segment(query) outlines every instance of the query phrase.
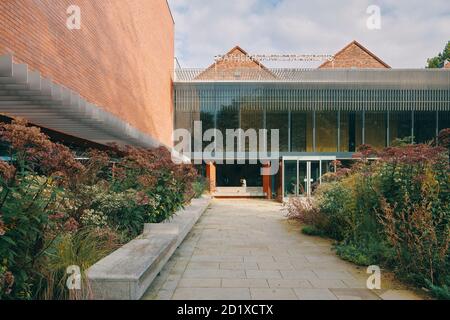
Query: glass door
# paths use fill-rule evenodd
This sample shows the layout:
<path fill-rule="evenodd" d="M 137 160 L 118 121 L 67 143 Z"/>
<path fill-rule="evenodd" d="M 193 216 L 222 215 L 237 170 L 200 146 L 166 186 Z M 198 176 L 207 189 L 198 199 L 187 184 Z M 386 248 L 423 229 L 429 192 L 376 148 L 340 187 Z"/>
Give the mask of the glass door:
<path fill-rule="evenodd" d="M 297 160 L 285 160 L 284 163 L 283 173 L 284 191 L 284 197 L 297 196 L 298 194 L 297 170 L 298 162 Z"/>
<path fill-rule="evenodd" d="M 299 169 L 299 192 L 296 196 L 306 196 L 308 193 L 308 166 L 307 162 L 303 161 L 298 161 Z"/>
<path fill-rule="evenodd" d="M 320 183 L 321 173 L 321 162 L 319 161 L 310 161 L 309 164 L 310 164 L 309 175 L 309 180 L 310 184 L 308 188 L 308 195 L 310 196 L 316 189 Z"/>
<path fill-rule="evenodd" d="M 321 182 L 322 175 L 332 170 L 330 166 L 332 160 L 324 159 L 326 160 L 317 160 L 317 158 L 291 158 L 283 160 L 283 197 L 307 196 L 311 196 L 312 194 Z"/>

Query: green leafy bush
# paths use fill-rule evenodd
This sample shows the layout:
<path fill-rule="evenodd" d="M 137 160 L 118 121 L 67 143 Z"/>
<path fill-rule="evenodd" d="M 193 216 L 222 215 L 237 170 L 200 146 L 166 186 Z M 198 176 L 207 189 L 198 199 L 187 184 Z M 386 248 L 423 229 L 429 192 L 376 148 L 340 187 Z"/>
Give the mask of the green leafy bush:
<path fill-rule="evenodd" d="M 445 143 L 448 136 L 443 131 L 440 135 L 440 146 L 424 145 L 414 145 L 402 143 L 379 152 L 367 146 L 360 149 L 358 160 L 351 169 L 341 170 L 334 174 L 328 174 L 324 182 L 316 191 L 313 212 L 314 219 L 308 219 L 313 228 L 338 241 L 336 248 L 338 255 L 345 259 L 361 265 L 377 264 L 393 269 L 399 277 L 420 287 L 428 287 L 438 298 L 447 297 L 450 275 L 450 184 L 448 147 Z M 306 222 L 304 209 L 296 210 Z M 368 160 L 376 155 L 377 160 Z"/>
<path fill-rule="evenodd" d="M 303 227 L 301 231 L 302 231 L 302 233 L 307 235 L 314 236 L 321 236 L 319 237 L 325 236 L 325 232 L 318 228 L 314 226 L 308 226 L 310 225 Z"/>
<path fill-rule="evenodd" d="M 34 298 L 41 299 L 57 299 L 62 300 L 69 299 L 73 300 L 88 299 L 92 298 L 92 293 L 89 287 L 89 283 L 86 278 L 85 271 L 92 265 L 118 247 L 119 242 L 116 234 L 109 229 L 87 228 L 81 228 L 73 232 L 61 234 L 56 241 L 54 241 L 48 249 L 45 258 L 41 261 L 40 272 L 40 276 L 37 283 Z M 68 266 L 79 266 L 82 278 L 82 285 L 80 290 L 67 290 L 66 284 L 68 276 L 67 269 Z"/>
<path fill-rule="evenodd" d="M 207 181 L 204 177 L 200 176 L 192 183 L 192 185 L 195 199 L 196 198 L 200 198 L 207 189 Z"/>
<path fill-rule="evenodd" d="M 124 243 L 140 234 L 145 223 L 157 223 L 166 220 L 194 196 L 193 183 L 198 175 L 192 165 L 178 165 L 172 162 L 170 152 L 164 148 L 146 150 L 128 147 L 124 150 L 117 148 L 108 154 L 97 150 L 92 150 L 86 155 L 88 159 L 82 162 L 78 161 L 67 147 L 53 142 L 37 128 L 28 126 L 25 121 L 18 119 L 9 124 L 0 124 L 0 142 L 5 146 L 11 161 L 7 163 L 0 160 L 0 299 L 7 299 L 76 299 L 89 297 L 89 292 L 69 292 L 64 285 L 66 277 L 65 268 L 70 265 L 78 265 L 84 270 L 109 253 L 120 243 Z"/>

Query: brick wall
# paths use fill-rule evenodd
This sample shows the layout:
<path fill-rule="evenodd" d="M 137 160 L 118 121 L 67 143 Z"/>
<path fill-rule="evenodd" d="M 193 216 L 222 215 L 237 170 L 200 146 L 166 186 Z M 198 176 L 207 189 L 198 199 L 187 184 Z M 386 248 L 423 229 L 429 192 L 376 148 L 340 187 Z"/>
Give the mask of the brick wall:
<path fill-rule="evenodd" d="M 196 80 L 237 80 L 262 79 L 267 80 L 276 79 L 276 76 L 271 73 L 268 69 L 259 62 L 248 59 L 248 53 L 239 47 L 237 46 L 229 51 L 226 55 L 226 58 L 213 64 L 203 72 L 196 77 Z"/>
<path fill-rule="evenodd" d="M 382 61 L 368 50 L 357 42 L 355 40 L 335 55 L 334 61 L 328 61 L 320 66 L 320 68 L 390 68 L 387 64 Z"/>
<path fill-rule="evenodd" d="M 9 52 L 14 54 L 16 62 L 27 63 L 31 69 L 40 71 L 42 75 L 77 92 L 89 101 L 103 107 L 143 131 L 151 135 L 167 145 L 171 145 L 172 123 L 172 82 L 174 47 L 174 25 L 166 0 L 0 0 L 0 55 Z M 67 9 L 71 5 L 78 5 L 81 9 L 81 30 L 70 30 L 66 27 Z"/>

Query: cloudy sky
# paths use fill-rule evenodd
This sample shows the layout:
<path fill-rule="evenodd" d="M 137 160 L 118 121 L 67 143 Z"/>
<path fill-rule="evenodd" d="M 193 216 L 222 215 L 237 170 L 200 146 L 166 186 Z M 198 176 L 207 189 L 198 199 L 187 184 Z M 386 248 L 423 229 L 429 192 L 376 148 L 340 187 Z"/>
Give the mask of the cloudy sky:
<path fill-rule="evenodd" d="M 251 54 L 333 54 L 355 38 L 387 63 L 396 68 L 424 67 L 428 58 L 442 51 L 446 43 L 450 38 L 450 0 L 222 0 L 169 0 L 176 25 L 176 55 L 182 67 L 205 67 L 212 63 L 215 55 L 224 54 L 235 45 L 239 45 Z M 367 20 L 370 15 L 366 12 L 369 5 L 377 5 L 381 10 L 381 30 L 368 30 Z M 306 65 L 297 62 L 296 66 L 301 67 Z M 278 66 L 273 63 L 265 63 L 270 66 Z"/>

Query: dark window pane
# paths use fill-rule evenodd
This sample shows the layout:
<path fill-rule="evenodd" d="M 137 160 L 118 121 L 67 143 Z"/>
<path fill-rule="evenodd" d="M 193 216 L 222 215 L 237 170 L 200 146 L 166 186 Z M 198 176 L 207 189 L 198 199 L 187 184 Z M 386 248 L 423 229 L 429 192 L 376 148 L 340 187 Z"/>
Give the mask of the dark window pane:
<path fill-rule="evenodd" d="M 238 149 L 238 145 L 237 147 L 238 140 L 236 137 L 234 140 L 234 148 L 232 145 L 230 146 L 227 145 L 227 130 L 230 129 L 235 130 L 239 128 L 239 112 L 237 108 L 222 108 L 217 115 L 217 129 L 222 133 L 223 137 L 224 149 L 232 148 L 233 147 L 236 152 Z"/>
<path fill-rule="evenodd" d="M 412 116 L 411 111 L 406 111 L 404 112 L 390 112 L 390 144 L 398 139 L 403 139 L 411 137 L 412 123 Z"/>
<path fill-rule="evenodd" d="M 216 182 L 218 187 L 235 187 L 242 186 L 241 179 L 245 179 L 248 187 L 262 187 L 261 165 L 259 164 L 251 165 L 253 164 L 247 164 L 243 165 L 235 164 L 230 165 L 224 164 L 216 165 Z"/>
<path fill-rule="evenodd" d="M 268 134 L 268 150 L 271 150 L 271 141 L 270 139 L 271 135 L 270 130 L 279 129 L 279 152 L 287 152 L 288 150 L 288 111 L 282 112 L 276 112 L 268 111 L 266 115 L 266 127 L 268 131 L 267 136 Z"/>
<path fill-rule="evenodd" d="M 212 112 L 201 111 L 200 118 L 202 122 L 202 134 L 204 134 L 207 130 L 212 129 L 214 129 L 214 124 L 215 126 L 214 120 L 214 113 Z M 203 149 L 212 143 L 211 141 L 203 141 Z"/>
<path fill-rule="evenodd" d="M 443 130 L 444 129 L 450 128 L 450 111 L 440 111 L 439 114 L 439 131 Z"/>
<path fill-rule="evenodd" d="M 285 161 L 284 162 L 284 166 L 283 170 L 284 174 L 284 196 L 297 195 L 298 188 L 297 175 L 297 161 L 295 160 L 287 160 Z"/>
<path fill-rule="evenodd" d="M 249 130 L 255 130 L 256 138 L 256 144 L 258 141 L 258 131 L 264 127 L 264 117 L 263 110 L 242 110 L 240 114 L 241 118 L 241 127 L 246 133 L 248 129 Z M 249 143 L 249 138 L 246 137 L 242 143 L 245 143 L 245 151 L 251 151 L 255 152 L 259 149 L 257 143 L 254 150 L 250 150 Z M 247 133 L 250 135 L 250 132 Z"/>
<path fill-rule="evenodd" d="M 291 151 L 296 152 L 313 152 L 313 112 L 291 112 L 291 139 L 292 147 Z"/>
<path fill-rule="evenodd" d="M 355 152 L 357 147 L 362 144 L 362 112 L 357 112 L 341 111 L 340 120 L 340 152 Z"/>
<path fill-rule="evenodd" d="M 414 112 L 414 143 L 426 143 L 431 141 L 435 138 L 436 134 L 436 112 Z"/>

